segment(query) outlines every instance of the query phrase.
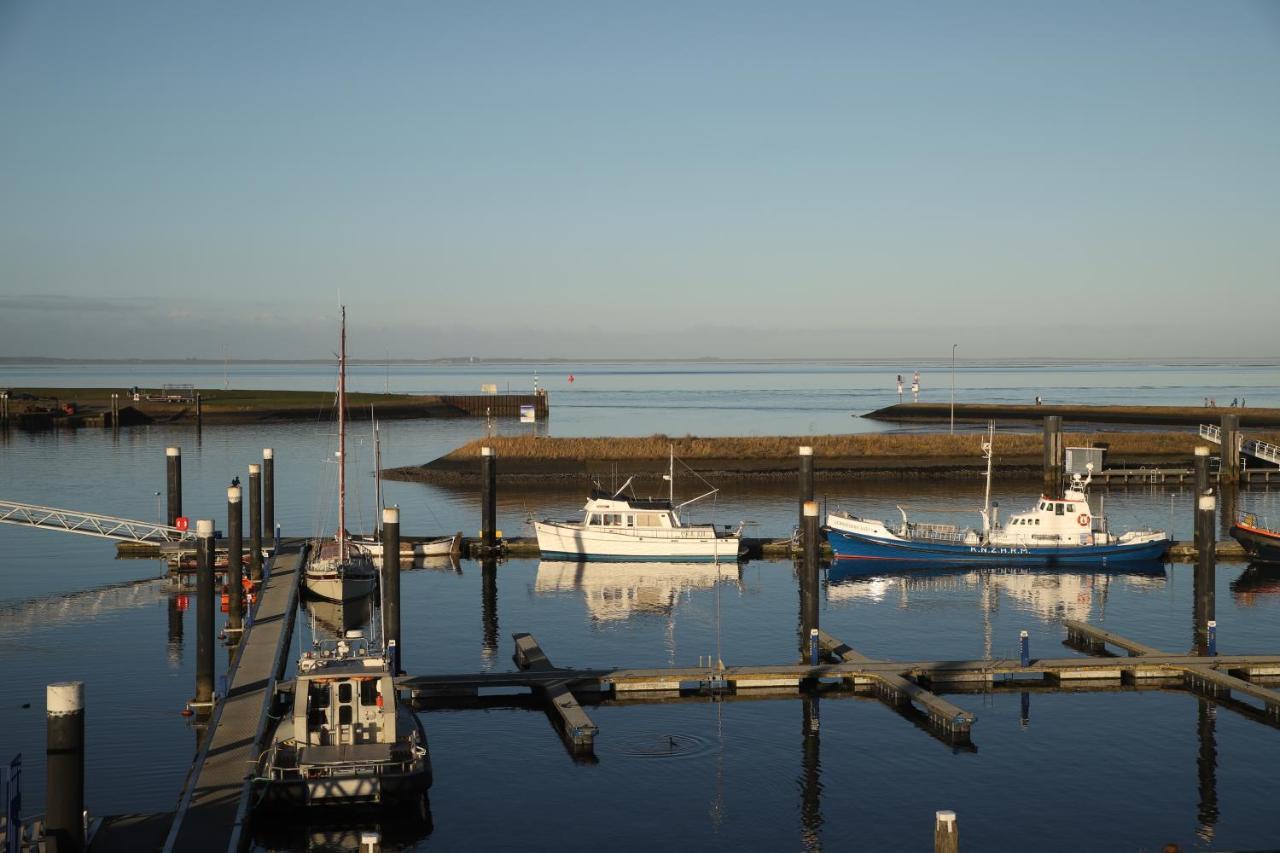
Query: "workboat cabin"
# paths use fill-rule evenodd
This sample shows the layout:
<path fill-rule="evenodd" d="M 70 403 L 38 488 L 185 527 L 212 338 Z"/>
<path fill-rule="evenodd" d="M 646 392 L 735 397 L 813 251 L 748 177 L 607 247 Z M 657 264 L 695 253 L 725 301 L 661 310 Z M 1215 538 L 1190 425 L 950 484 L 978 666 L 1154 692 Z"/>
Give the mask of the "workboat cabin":
<path fill-rule="evenodd" d="M 612 528 L 657 528 L 668 529 L 680 527 L 680 523 L 668 501 L 660 500 L 636 499 L 614 500 L 611 496 L 595 494 L 584 508 L 584 524 L 589 527 Z"/>
<path fill-rule="evenodd" d="M 291 710 L 281 716 L 270 746 L 260 759 L 257 784 L 266 805 L 303 806 L 327 804 L 412 802 L 428 788 L 431 778 L 425 733 L 413 712 L 398 702 L 391 665 L 385 656 L 372 650 L 363 637 L 322 641 L 299 659 Z"/>
<path fill-rule="evenodd" d="M 1042 497 L 1030 511 L 1012 515 L 999 532 L 999 539 L 1012 543 L 1041 544 L 1075 543 L 1087 544 L 1094 538 L 1093 517 L 1087 498 L 1080 490 L 1068 489 L 1063 499 L 1059 500 Z"/>

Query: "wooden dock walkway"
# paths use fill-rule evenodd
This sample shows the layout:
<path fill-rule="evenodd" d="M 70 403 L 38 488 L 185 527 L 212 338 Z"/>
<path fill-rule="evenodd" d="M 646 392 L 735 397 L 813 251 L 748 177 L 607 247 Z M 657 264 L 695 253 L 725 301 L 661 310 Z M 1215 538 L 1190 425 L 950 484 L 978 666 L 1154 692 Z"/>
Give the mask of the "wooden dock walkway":
<path fill-rule="evenodd" d="M 218 702 L 187 780 L 163 849 L 167 853 L 174 851 L 239 851 L 249 811 L 248 788 L 263 737 L 276 682 L 284 675 L 291 644 L 306 546 L 293 544 L 282 547 L 273 557 L 250 624 L 246 626 L 228 677 L 228 694 Z"/>

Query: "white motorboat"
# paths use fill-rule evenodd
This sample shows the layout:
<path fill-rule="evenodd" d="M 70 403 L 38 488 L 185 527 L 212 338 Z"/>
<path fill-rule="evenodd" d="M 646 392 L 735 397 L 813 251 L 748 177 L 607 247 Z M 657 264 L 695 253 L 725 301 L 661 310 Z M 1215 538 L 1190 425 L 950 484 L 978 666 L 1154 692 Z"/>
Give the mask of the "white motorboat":
<path fill-rule="evenodd" d="M 683 524 L 678 511 L 686 506 L 716 493 L 716 489 L 677 505 L 674 501 L 674 460 L 672 456 L 669 475 L 670 493 L 668 500 L 640 499 L 623 494 L 632 482 L 631 477 L 614 493 L 595 491 L 585 505 L 582 519 L 563 521 L 544 520 L 534 523 L 541 555 L 545 559 L 644 561 L 736 561 L 743 552 L 739 528 L 718 530 L 713 524 Z"/>

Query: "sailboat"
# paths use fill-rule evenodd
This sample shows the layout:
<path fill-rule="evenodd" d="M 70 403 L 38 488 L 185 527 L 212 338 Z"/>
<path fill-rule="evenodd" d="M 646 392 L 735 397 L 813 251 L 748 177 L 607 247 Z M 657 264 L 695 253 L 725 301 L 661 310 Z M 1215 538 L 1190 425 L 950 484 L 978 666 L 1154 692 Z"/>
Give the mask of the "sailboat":
<path fill-rule="evenodd" d="M 744 552 L 740 536 L 741 529 L 720 531 L 710 524 L 683 524 L 678 511 L 686 506 L 716 493 L 717 488 L 676 506 L 674 499 L 674 455 L 672 451 L 669 473 L 663 477 L 670 482 L 669 498 L 665 500 L 639 499 L 623 494 L 634 478 L 628 478 L 615 493 L 594 491 L 585 505 L 582 521 L 542 521 L 534 523 L 541 555 L 544 559 L 644 561 L 719 561 L 736 562 Z"/>
<path fill-rule="evenodd" d="M 304 574 L 304 581 L 307 591 L 313 596 L 332 601 L 346 601 L 368 595 L 375 589 L 377 574 L 371 557 L 366 550 L 352 543 L 346 529 L 345 479 L 346 401 L 345 375 L 346 367 L 345 345 L 346 339 L 345 306 L 342 307 L 339 365 L 338 404 L 339 444 L 338 457 L 338 529 L 335 537 L 314 544 Z"/>

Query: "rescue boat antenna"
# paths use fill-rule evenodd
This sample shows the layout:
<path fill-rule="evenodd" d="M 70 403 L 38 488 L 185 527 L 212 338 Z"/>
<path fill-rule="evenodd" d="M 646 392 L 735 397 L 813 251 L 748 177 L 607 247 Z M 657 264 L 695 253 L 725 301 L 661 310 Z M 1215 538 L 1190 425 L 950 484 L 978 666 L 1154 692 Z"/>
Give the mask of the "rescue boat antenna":
<path fill-rule="evenodd" d="M 994 437 L 994 421 L 989 421 L 988 430 L 988 439 L 982 445 L 984 456 L 987 462 L 984 504 L 982 515 L 983 519 L 984 537 L 989 535 L 992 527 L 991 518 L 991 490 L 993 459 L 994 453 L 993 447 Z"/>

